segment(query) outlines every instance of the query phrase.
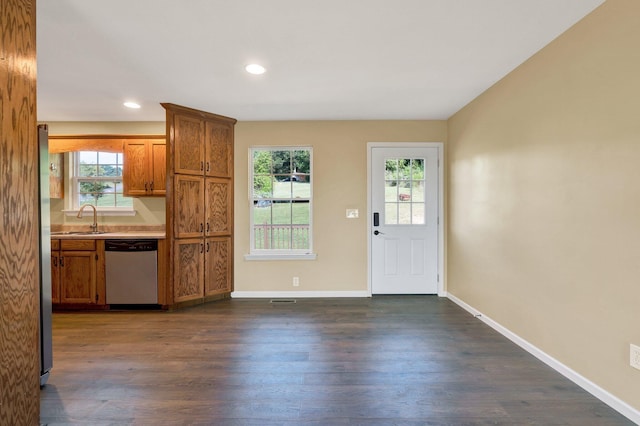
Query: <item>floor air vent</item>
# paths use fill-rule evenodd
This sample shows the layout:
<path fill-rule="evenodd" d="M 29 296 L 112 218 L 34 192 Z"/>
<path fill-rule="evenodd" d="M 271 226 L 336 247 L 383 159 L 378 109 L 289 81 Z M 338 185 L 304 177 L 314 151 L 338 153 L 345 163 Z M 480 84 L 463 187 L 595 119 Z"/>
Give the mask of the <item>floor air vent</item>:
<path fill-rule="evenodd" d="M 272 304 L 295 304 L 297 300 L 293 299 L 271 299 L 270 302 Z"/>

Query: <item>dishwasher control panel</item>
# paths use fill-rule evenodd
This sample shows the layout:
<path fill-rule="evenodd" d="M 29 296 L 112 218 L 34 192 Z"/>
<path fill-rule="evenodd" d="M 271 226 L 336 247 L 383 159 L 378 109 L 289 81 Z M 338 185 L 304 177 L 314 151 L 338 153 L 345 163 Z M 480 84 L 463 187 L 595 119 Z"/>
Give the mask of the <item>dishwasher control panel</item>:
<path fill-rule="evenodd" d="M 156 240 L 105 240 L 105 251 L 157 251 L 158 244 Z"/>

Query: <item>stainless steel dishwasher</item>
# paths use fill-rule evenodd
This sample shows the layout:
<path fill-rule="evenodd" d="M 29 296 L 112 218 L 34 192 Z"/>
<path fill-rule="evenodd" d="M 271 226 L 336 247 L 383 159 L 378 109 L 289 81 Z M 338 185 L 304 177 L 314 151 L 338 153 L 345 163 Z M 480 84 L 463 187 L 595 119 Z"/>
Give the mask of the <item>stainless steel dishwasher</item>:
<path fill-rule="evenodd" d="M 144 304 L 157 304 L 158 300 L 157 293 L 157 240 L 105 240 L 106 293 L 106 304 L 125 304 L 129 305 Z"/>

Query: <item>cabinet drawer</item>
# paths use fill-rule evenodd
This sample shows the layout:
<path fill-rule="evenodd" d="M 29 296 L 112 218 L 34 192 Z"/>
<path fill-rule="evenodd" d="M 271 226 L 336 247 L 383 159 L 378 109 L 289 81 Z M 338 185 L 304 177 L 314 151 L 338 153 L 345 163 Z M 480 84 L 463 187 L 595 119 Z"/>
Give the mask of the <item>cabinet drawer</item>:
<path fill-rule="evenodd" d="M 60 248 L 60 240 L 58 239 L 52 239 L 51 242 L 51 250 L 54 251 L 58 251 Z"/>
<path fill-rule="evenodd" d="M 60 240 L 60 246 L 61 250 L 86 251 L 94 251 L 96 248 L 96 240 Z"/>

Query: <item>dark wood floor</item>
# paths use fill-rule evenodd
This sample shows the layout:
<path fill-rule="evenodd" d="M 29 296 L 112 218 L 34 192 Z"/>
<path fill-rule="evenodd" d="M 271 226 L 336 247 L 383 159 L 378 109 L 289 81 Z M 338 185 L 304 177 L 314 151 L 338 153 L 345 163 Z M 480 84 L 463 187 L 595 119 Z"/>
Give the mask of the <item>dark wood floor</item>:
<path fill-rule="evenodd" d="M 229 300 L 172 312 L 132 312 L 62 313 L 54 315 L 54 370 L 41 395 L 41 424 L 119 425 L 124 424 L 155 425 L 518 425 L 631 425 L 632 423 L 446 299 L 434 297 L 383 297 L 366 299 L 305 299 L 292 303 L 271 304 L 269 300 Z"/>

